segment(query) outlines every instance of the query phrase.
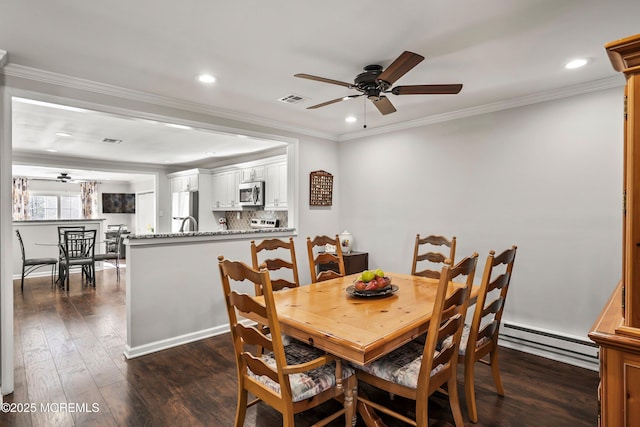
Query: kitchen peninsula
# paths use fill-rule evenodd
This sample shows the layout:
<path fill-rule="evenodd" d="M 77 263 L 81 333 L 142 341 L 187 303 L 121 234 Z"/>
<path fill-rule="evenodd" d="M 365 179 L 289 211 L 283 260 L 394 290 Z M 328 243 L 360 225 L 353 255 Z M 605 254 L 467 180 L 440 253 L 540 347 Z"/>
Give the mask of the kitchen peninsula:
<path fill-rule="evenodd" d="M 228 230 L 201 232 L 132 235 L 126 241 L 127 247 L 127 344 L 124 356 L 132 358 L 219 334 L 228 331 L 228 321 L 220 283 L 217 261 L 219 255 L 251 264 L 249 244 L 251 240 L 261 240 L 267 238 L 286 238 L 297 235 L 296 228 L 266 228 L 262 229 Z M 246 292 L 254 292 L 251 284 Z"/>

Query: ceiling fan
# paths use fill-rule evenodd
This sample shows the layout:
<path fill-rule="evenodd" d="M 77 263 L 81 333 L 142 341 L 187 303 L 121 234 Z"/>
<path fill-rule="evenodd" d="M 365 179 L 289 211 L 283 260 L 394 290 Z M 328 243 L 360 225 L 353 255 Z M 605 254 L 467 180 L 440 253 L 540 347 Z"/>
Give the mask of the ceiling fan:
<path fill-rule="evenodd" d="M 364 96 L 371 100 L 378 110 L 384 115 L 396 112 L 395 108 L 389 98 L 382 94 L 390 93 L 397 95 L 452 94 L 460 93 L 463 84 L 440 84 L 399 86 L 391 87 L 394 83 L 423 60 L 423 56 L 406 50 L 385 69 L 380 65 L 368 65 L 364 67 L 364 71 L 356 76 L 353 83 L 349 83 L 307 74 L 295 74 L 295 77 L 303 78 L 342 86 L 352 89 L 356 89 L 360 94 L 349 95 L 308 107 L 306 109 L 313 109 L 322 107 L 346 100 Z"/>
<path fill-rule="evenodd" d="M 71 178 L 67 172 L 61 172 L 59 176 L 57 176 L 56 181 L 64 183 L 70 182 Z"/>

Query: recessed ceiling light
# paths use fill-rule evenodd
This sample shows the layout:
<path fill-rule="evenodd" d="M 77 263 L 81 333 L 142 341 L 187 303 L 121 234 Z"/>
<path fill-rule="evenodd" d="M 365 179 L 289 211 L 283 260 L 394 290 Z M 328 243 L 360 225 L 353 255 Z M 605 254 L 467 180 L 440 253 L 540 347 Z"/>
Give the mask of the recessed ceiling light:
<path fill-rule="evenodd" d="M 246 135 L 238 134 L 237 137 L 240 138 L 247 138 L 247 137 Z"/>
<path fill-rule="evenodd" d="M 197 77 L 200 82 L 205 83 L 212 83 L 216 81 L 215 77 L 211 75 L 207 74 L 202 74 Z"/>
<path fill-rule="evenodd" d="M 54 149 L 46 149 L 47 152 L 53 152 L 51 153 L 56 152 L 58 151 Z"/>
<path fill-rule="evenodd" d="M 345 118 L 345 121 L 349 123 L 353 123 L 357 121 L 356 117 L 352 116 L 349 116 Z"/>
<path fill-rule="evenodd" d="M 210 156 L 214 156 L 215 154 L 215 152 L 206 152 L 205 155 Z"/>
<path fill-rule="evenodd" d="M 166 126 L 178 129 L 192 129 L 191 127 L 184 125 L 170 123 L 166 123 Z"/>
<path fill-rule="evenodd" d="M 565 68 L 570 69 L 580 68 L 581 67 L 587 64 L 587 60 L 585 59 L 576 59 L 569 62 L 565 65 Z"/>
<path fill-rule="evenodd" d="M 57 132 L 55 133 L 57 136 L 64 137 L 70 137 L 73 136 L 69 133 L 65 132 Z"/>

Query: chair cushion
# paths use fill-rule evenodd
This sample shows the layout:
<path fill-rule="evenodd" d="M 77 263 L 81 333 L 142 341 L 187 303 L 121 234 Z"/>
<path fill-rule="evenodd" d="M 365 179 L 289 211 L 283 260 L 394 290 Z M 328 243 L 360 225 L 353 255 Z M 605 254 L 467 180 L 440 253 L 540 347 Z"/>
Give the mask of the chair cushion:
<path fill-rule="evenodd" d="M 358 366 L 354 365 L 356 368 L 382 379 L 404 386 L 416 389 L 417 387 L 419 372 L 422 364 L 424 345 L 414 341 L 412 341 L 397 349 L 383 357 L 365 366 Z M 439 365 L 432 369 L 431 376 L 442 370 L 443 366 Z"/>
<path fill-rule="evenodd" d="M 103 254 L 95 254 L 95 256 L 94 257 L 96 261 L 105 260 L 115 260 L 119 258 L 117 253 L 105 253 Z"/>
<path fill-rule="evenodd" d="M 470 326 L 465 323 L 463 330 L 460 343 L 459 350 L 459 354 L 464 356 L 466 352 L 467 345 L 470 332 Z M 486 343 L 490 338 L 484 337 L 476 343 L 476 347 L 479 347 Z M 448 337 L 444 342 L 445 343 L 451 342 L 452 337 Z"/>
<path fill-rule="evenodd" d="M 335 386 L 335 363 L 331 363 L 309 371 L 289 375 L 289 379 L 291 387 L 293 400 L 295 402 L 301 401 L 312 397 L 334 386 Z M 285 352 L 287 364 L 291 365 L 303 363 L 312 360 L 325 354 L 324 352 L 294 340 L 293 342 L 285 347 Z M 259 381 L 276 392 L 280 394 L 280 385 L 265 376 L 258 376 L 249 370 L 248 372 L 251 377 Z M 272 353 L 262 355 L 262 359 L 272 368 L 276 369 L 276 363 Z M 353 369 L 345 362 L 342 366 L 342 378 L 345 379 L 354 374 Z"/>
<path fill-rule="evenodd" d="M 32 265 L 51 264 L 57 264 L 58 260 L 54 258 L 32 258 L 24 260 L 24 265 L 28 266 Z"/>

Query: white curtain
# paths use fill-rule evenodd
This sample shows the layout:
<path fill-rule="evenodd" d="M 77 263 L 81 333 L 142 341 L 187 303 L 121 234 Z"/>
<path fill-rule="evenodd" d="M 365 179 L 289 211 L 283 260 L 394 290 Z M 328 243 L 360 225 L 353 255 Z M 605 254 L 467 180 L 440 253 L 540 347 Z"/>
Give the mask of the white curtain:
<path fill-rule="evenodd" d="M 12 184 L 13 215 L 13 220 L 27 220 L 29 216 L 28 211 L 29 199 L 28 182 L 27 178 L 15 177 L 14 176 Z"/>
<path fill-rule="evenodd" d="M 97 217 L 98 196 L 97 187 L 97 182 L 93 181 L 89 181 L 80 183 L 81 193 L 82 214 L 84 219 L 91 219 Z"/>

